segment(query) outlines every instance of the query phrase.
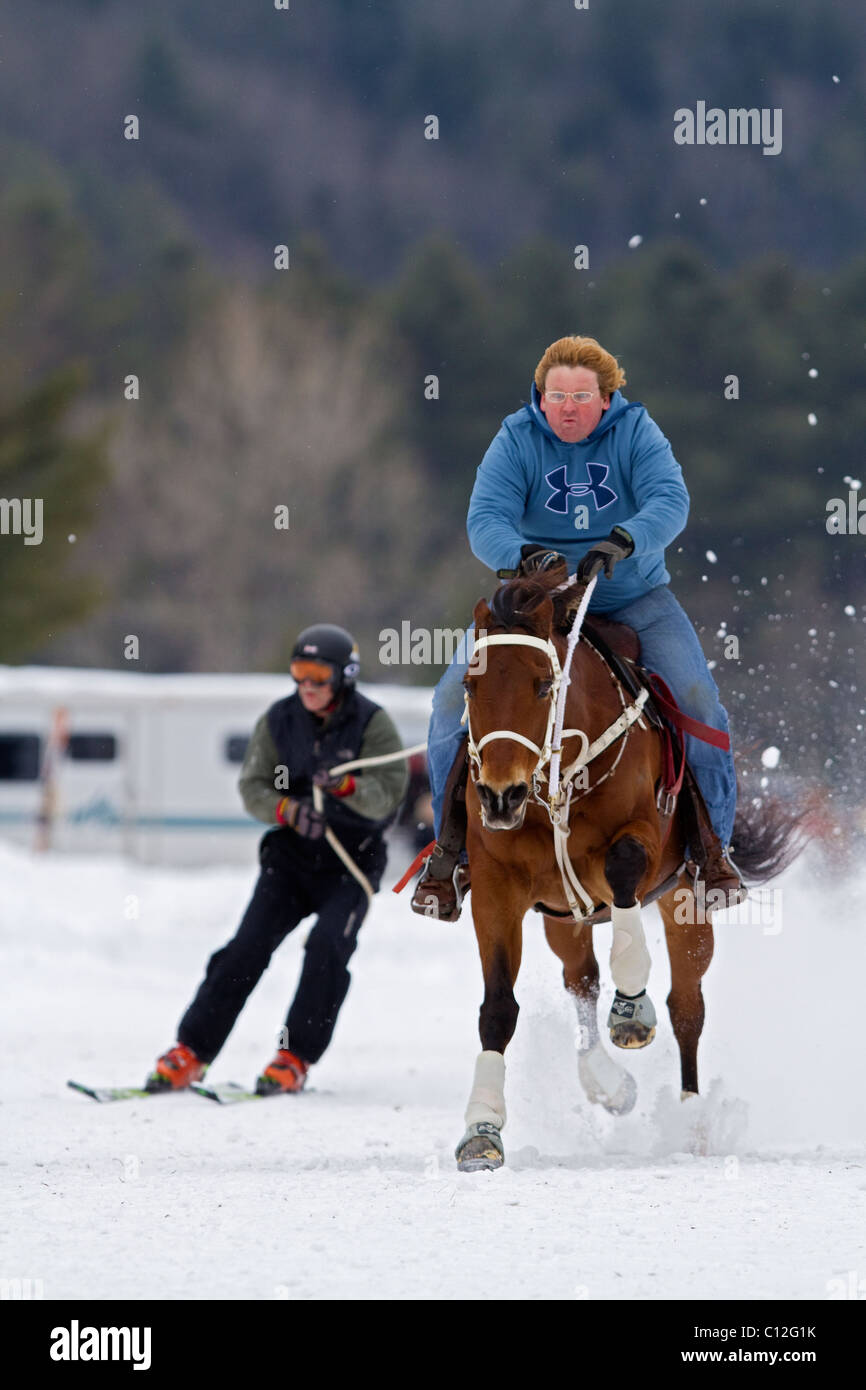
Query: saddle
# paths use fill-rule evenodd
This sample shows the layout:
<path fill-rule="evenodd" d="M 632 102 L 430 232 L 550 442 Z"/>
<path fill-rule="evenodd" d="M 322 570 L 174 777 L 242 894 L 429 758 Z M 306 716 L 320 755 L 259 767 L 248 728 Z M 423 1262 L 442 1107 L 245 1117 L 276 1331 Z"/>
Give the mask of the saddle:
<path fill-rule="evenodd" d="M 636 631 L 626 625 L 593 615 L 591 619 L 585 619 L 581 629 L 581 637 L 586 639 L 599 653 L 632 697 L 636 698 L 645 684 L 650 690 L 650 698 L 644 708 L 644 713 L 653 727 L 662 727 L 662 718 L 655 706 L 652 686 L 648 679 L 641 679 L 649 675 L 640 664 L 640 640 Z"/>
<path fill-rule="evenodd" d="M 631 627 L 595 616 L 584 623 L 580 633 L 600 655 L 634 700 L 645 687 L 650 692 L 642 714 L 647 723 L 661 732 L 663 740 L 663 771 L 656 788 L 656 798 L 666 839 L 682 782 L 685 763 L 684 748 L 677 725 L 665 712 L 665 707 L 672 713 L 677 707 L 664 682 L 640 665 L 640 641 L 637 633 Z"/>
<path fill-rule="evenodd" d="M 591 640 L 595 637 L 600 648 L 607 648 L 613 657 L 621 657 L 635 665 L 639 662 L 641 649 L 638 633 L 626 624 L 615 622 L 597 614 L 585 619 L 580 632 Z"/>

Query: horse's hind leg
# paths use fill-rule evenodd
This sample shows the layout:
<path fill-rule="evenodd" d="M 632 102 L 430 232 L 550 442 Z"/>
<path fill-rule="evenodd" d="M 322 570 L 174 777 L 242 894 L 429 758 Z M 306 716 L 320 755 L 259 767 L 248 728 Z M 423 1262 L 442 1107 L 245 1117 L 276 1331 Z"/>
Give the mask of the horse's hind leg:
<path fill-rule="evenodd" d="M 496 923 L 496 913 L 482 907 L 482 895 L 478 895 L 473 911 L 483 971 L 485 991 L 479 1015 L 479 1034 L 482 1050 L 476 1061 L 473 1085 L 465 1113 L 466 1131 L 455 1152 L 459 1170 L 464 1171 L 499 1168 L 504 1162 L 504 1151 L 500 1135 L 506 1119 L 504 1092 L 504 1051 L 515 1030 L 519 1009 L 513 990 L 519 968 L 522 948 L 522 918 L 518 917 L 515 927 L 509 931 L 487 929 L 489 923 Z"/>
<path fill-rule="evenodd" d="M 637 1089 L 633 1078 L 608 1055 L 599 1036 L 597 1020 L 597 1004 L 599 993 L 599 970 L 593 947 L 592 926 L 584 925 L 575 930 L 573 922 L 544 917 L 544 924 L 548 944 L 563 963 L 563 978 L 566 990 L 574 997 L 578 1019 L 578 1074 L 584 1092 L 591 1103 L 600 1103 L 611 1113 L 619 1115 L 628 1113 L 635 1104 Z"/>
<path fill-rule="evenodd" d="M 681 1094 L 683 1099 L 698 1093 L 697 1051 L 705 1014 L 701 980 L 712 959 L 714 942 L 711 914 L 700 913 L 692 891 L 680 889 L 661 898 L 658 903 L 664 924 L 671 969 L 671 990 L 666 1000 L 681 1059 Z M 697 920 L 709 916 L 711 920 Z"/>
<path fill-rule="evenodd" d="M 612 941 L 610 964 L 616 990 L 607 1024 L 612 1042 L 623 1048 L 639 1048 L 648 1045 L 655 1036 L 657 1020 L 653 1004 L 645 990 L 651 965 L 635 890 L 646 872 L 648 856 L 644 846 L 635 835 L 621 835 L 610 847 L 605 858 L 605 875 L 613 892 L 612 919 Z"/>

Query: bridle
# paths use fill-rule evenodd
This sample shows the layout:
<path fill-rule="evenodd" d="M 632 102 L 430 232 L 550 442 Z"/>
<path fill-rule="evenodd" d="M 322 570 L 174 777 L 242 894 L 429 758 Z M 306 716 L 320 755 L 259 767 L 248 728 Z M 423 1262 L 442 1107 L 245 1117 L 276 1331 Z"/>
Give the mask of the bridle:
<path fill-rule="evenodd" d="M 566 898 L 575 922 L 581 922 L 595 910 L 593 900 L 579 880 L 567 852 L 570 808 L 577 773 L 625 734 L 621 748 L 613 764 L 584 795 L 614 774 L 625 748 L 630 728 L 636 721 L 645 729 L 641 715 L 650 691 L 644 687 L 630 705 L 626 705 L 621 684 L 603 661 L 619 694 L 623 711 L 592 744 L 583 729 L 562 729 L 571 662 L 594 582 L 587 589 L 569 634 L 565 665 L 561 664 L 553 640 L 518 634 L 499 634 L 475 638 L 469 669 L 478 652 L 495 645 L 529 646 L 544 651 L 550 661 L 552 676 L 547 724 L 541 746 L 518 731 L 503 729 L 493 730 L 476 741 L 472 731 L 468 688 L 464 694 L 464 715 L 468 736 L 469 771 L 473 784 L 478 782 L 482 769 L 481 752 L 489 742 L 505 739 L 518 742 L 538 756 L 531 775 L 533 799 L 547 809 L 553 831 L 555 852 Z M 560 781 L 559 764 L 563 742 L 569 738 L 580 738 L 581 747 L 577 757 L 564 769 Z M 544 799 L 539 793 L 539 783 L 548 764 L 548 795 Z"/>
<path fill-rule="evenodd" d="M 470 769 L 473 781 L 477 781 L 481 771 L 481 752 L 485 745 L 495 740 L 507 739 L 520 743 L 537 754 L 537 760 L 531 776 L 534 783 L 550 760 L 553 752 L 552 741 L 556 717 L 558 697 L 563 675 L 562 667 L 553 640 L 518 634 L 499 634 L 477 638 L 474 644 L 470 664 L 479 652 L 493 645 L 518 645 L 534 647 L 544 652 L 550 659 L 552 675 L 547 723 L 543 742 L 541 746 L 518 731 L 502 729 L 489 732 L 476 742 L 472 732 L 468 690 L 464 694 L 465 708 L 463 719 L 467 725 Z M 562 737 L 579 736 L 583 739 L 582 753 L 588 746 L 588 738 L 582 730 L 571 729 L 563 732 Z"/>

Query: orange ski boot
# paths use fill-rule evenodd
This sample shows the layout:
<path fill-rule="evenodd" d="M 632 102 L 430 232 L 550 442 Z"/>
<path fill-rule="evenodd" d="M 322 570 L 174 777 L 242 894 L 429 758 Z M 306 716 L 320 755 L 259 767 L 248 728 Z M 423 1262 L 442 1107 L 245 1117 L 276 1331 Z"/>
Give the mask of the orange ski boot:
<path fill-rule="evenodd" d="M 144 1089 L 148 1091 L 158 1091 L 166 1089 L 181 1089 L 186 1088 L 203 1077 L 207 1067 L 188 1046 L 178 1043 L 158 1059 L 153 1073 L 148 1076 Z"/>
<path fill-rule="evenodd" d="M 279 1049 L 274 1059 L 257 1079 L 255 1089 L 258 1094 L 265 1095 L 278 1091 L 293 1093 L 299 1092 L 304 1088 L 308 1070 L 308 1064 L 287 1049 Z"/>

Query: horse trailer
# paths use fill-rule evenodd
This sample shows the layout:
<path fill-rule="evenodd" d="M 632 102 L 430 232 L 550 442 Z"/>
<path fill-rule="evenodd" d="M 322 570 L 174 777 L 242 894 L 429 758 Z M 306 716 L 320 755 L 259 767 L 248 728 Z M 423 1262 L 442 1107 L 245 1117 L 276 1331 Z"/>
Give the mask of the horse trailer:
<path fill-rule="evenodd" d="M 238 778 L 249 736 L 258 717 L 277 700 L 295 688 L 289 675 L 155 675 L 118 671 L 0 666 L 0 836 L 20 844 L 69 852 L 120 853 L 148 863 L 187 865 L 251 861 L 264 826 L 246 813 L 238 788 Z M 426 741 L 431 692 L 425 689 L 380 685 L 358 687 L 389 711 L 406 747 Z"/>

